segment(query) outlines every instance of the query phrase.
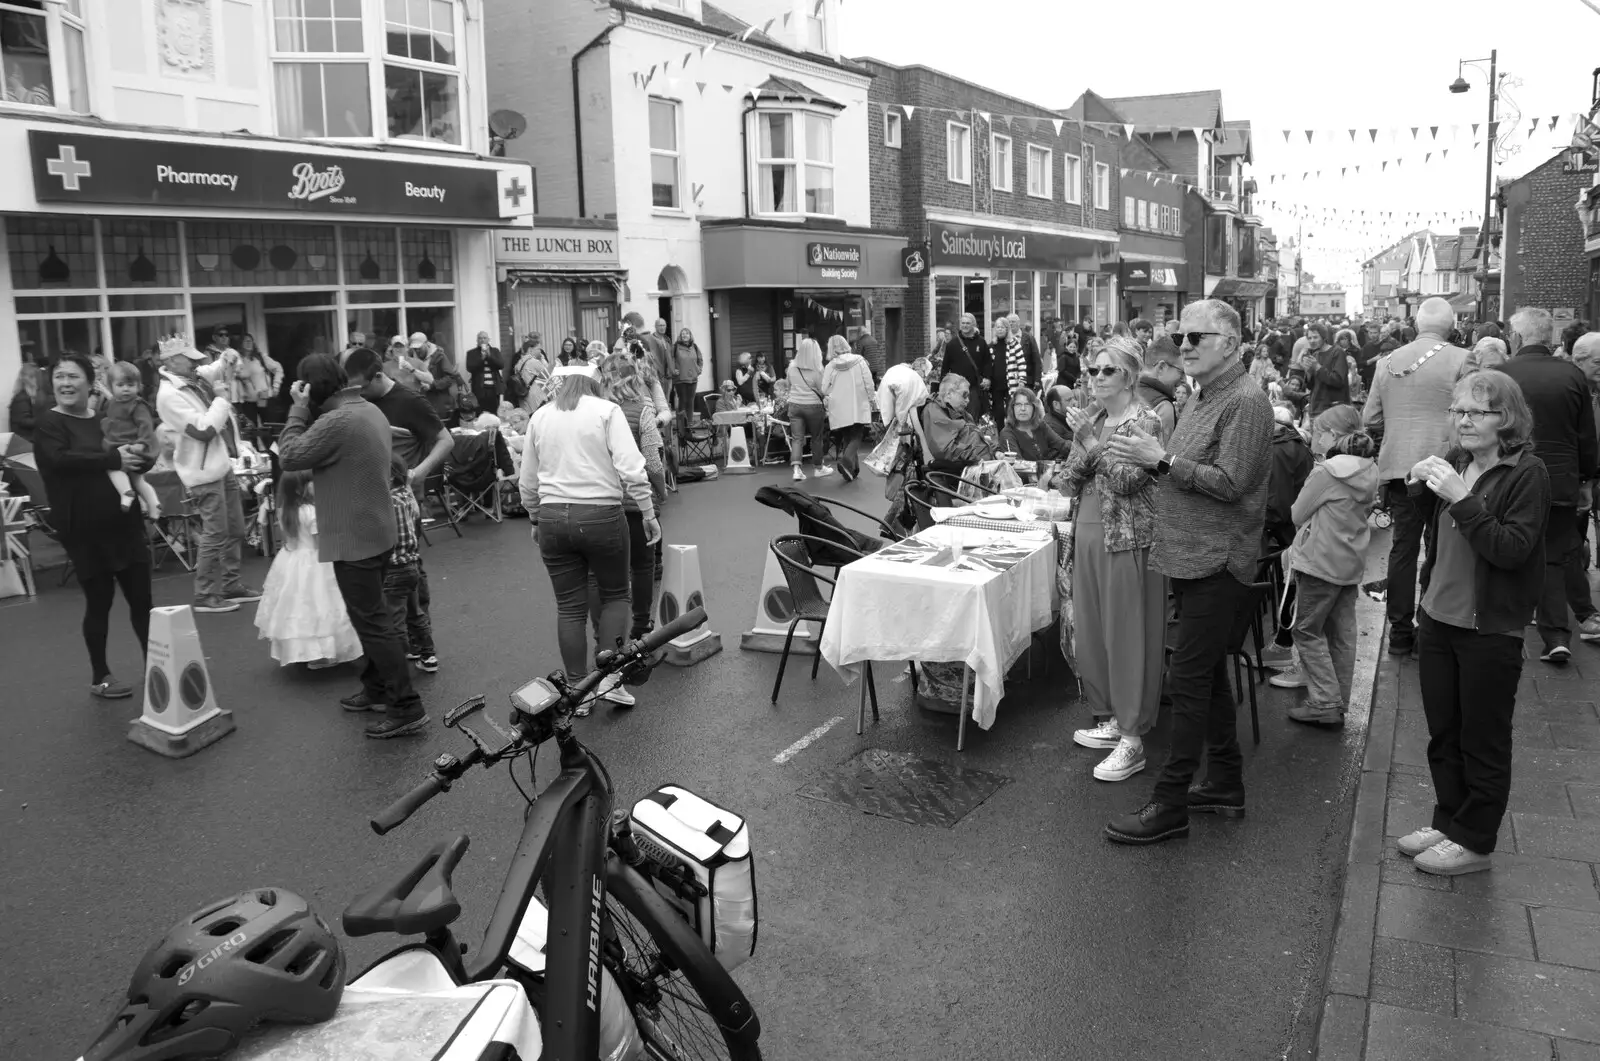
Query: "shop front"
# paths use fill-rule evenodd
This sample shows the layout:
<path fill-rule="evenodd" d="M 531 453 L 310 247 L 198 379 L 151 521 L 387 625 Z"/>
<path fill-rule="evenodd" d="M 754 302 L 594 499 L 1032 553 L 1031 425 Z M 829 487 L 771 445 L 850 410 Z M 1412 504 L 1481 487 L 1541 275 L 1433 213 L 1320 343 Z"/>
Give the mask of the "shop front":
<path fill-rule="evenodd" d="M 557 354 L 565 337 L 579 341 L 600 340 L 610 349 L 620 333 L 619 305 L 623 300 L 628 274 L 621 268 L 616 222 L 602 219 L 549 219 L 536 216 L 533 229 L 509 229 L 495 232 L 495 260 L 501 307 L 501 342 L 503 350 L 518 349 L 531 335 L 538 335 L 548 353 Z"/>
<path fill-rule="evenodd" d="M 528 221 L 532 173 L 525 164 L 353 152 L 251 139 L 163 134 L 158 140 L 140 131 L 0 121 L 0 147 L 11 160 L 30 159 L 32 180 L 18 169 L 0 187 L 4 250 L 0 257 L 0 381 L 10 382 L 24 359 L 42 362 L 66 352 L 99 353 L 130 360 L 151 349 L 159 336 L 182 332 L 203 341 L 217 325 L 226 325 L 236 345 L 247 334 L 291 372 L 303 356 L 342 350 L 353 331 L 381 337 L 419 332 L 454 350 L 464 350 L 478 330 L 498 331 L 490 231 Z"/>
<path fill-rule="evenodd" d="M 1167 320 L 1176 319 L 1180 314 L 1185 301 L 1181 290 L 1180 275 L 1181 266 L 1141 260 L 1130 261 L 1125 259 L 1118 264 L 1118 276 L 1124 302 L 1124 315 L 1129 320 L 1141 318 L 1150 322 L 1159 330 Z"/>
<path fill-rule="evenodd" d="M 825 228 L 742 221 L 702 223 L 704 286 L 710 294 L 713 350 L 707 351 L 715 367 L 715 381 L 731 378 L 733 360 L 741 352 L 764 353 L 778 371 L 786 366 L 800 337 L 809 332 L 822 345 L 835 333 L 854 341 L 866 320 L 888 321 L 876 337 L 891 362 L 900 340 L 899 313 L 906 284 L 900 268 L 902 236 L 856 228 Z"/>
<path fill-rule="evenodd" d="M 1118 260 L 1115 266 L 1121 291 L 1124 319 L 1147 319 L 1159 329 L 1165 320 L 1176 318 L 1188 300 L 1185 294 L 1188 257 L 1184 240 L 1184 190 L 1171 180 L 1157 180 L 1153 174 L 1131 171 L 1122 178 L 1119 188 L 1123 196 Z"/>
<path fill-rule="evenodd" d="M 1261 323 L 1265 315 L 1265 296 L 1272 285 L 1268 282 L 1230 277 L 1224 277 L 1216 282 L 1210 297 L 1224 301 L 1240 313 L 1243 325 L 1253 327 Z"/>
<path fill-rule="evenodd" d="M 1059 321 L 1076 322 L 1088 317 L 1097 329 L 1117 321 L 1116 277 L 1102 268 L 1115 252 L 1117 233 L 1028 224 L 1005 228 L 948 220 L 928 214 L 930 281 L 925 283 L 929 335 L 935 327 L 956 328 L 963 313 L 972 313 L 980 322 L 980 330 L 988 336 L 994 318 L 1015 313 L 1042 338 L 1050 335 Z"/>

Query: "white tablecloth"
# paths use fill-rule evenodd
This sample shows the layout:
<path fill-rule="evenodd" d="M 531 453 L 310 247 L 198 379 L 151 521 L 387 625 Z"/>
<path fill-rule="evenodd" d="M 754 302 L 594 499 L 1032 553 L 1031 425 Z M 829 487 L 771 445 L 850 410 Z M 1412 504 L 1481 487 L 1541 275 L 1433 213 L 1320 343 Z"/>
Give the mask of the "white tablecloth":
<path fill-rule="evenodd" d="M 966 560 L 952 568 L 947 560 L 932 564 L 894 558 L 929 554 L 949 543 L 950 527 L 936 526 L 880 553 L 855 561 L 840 570 L 820 648 L 823 656 L 849 683 L 858 680 L 864 661 L 899 660 L 966 663 L 977 676 L 972 712 L 981 729 L 990 729 L 1003 694 L 1005 673 L 1026 647 L 1033 632 L 1050 625 L 1056 605 L 1056 543 L 1046 523 L 1039 530 L 1021 534 L 961 529 Z M 989 570 L 985 559 L 1004 570 Z"/>

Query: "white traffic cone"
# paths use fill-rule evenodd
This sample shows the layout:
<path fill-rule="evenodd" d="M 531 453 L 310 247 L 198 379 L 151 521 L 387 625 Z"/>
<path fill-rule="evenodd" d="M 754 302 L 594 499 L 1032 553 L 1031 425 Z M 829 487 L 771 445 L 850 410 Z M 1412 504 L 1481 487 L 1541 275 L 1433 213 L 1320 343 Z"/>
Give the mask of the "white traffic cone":
<path fill-rule="evenodd" d="M 753 473 L 755 469 L 752 464 L 750 451 L 745 432 L 745 426 L 739 423 L 729 426 L 726 447 L 725 473 L 734 474 Z"/>
<path fill-rule="evenodd" d="M 657 619 L 663 626 L 695 608 L 704 607 L 705 603 L 697 545 L 665 545 L 664 552 L 662 586 L 657 605 Z M 679 666 L 689 666 L 722 650 L 720 635 L 705 625 L 669 642 L 665 650 L 664 661 Z"/>
<path fill-rule="evenodd" d="M 781 653 L 794 615 L 794 603 L 777 558 L 769 547 L 766 551 L 766 561 L 756 607 L 754 628 L 741 634 L 741 650 Z M 805 620 L 796 627 L 790 651 L 794 655 L 811 655 L 817 652 L 820 624 Z"/>
<path fill-rule="evenodd" d="M 232 714 L 217 707 L 191 607 L 182 605 L 151 609 L 142 715 L 130 723 L 128 739 L 170 759 L 189 756 L 235 730 Z"/>

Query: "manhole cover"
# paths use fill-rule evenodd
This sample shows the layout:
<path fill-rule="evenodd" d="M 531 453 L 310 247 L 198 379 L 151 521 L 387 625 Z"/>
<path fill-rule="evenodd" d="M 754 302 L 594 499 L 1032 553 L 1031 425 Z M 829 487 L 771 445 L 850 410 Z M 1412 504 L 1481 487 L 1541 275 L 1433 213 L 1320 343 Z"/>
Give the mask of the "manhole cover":
<path fill-rule="evenodd" d="M 800 790 L 801 797 L 849 807 L 866 813 L 916 825 L 936 825 L 951 828 L 1008 782 L 1010 778 L 990 772 L 960 767 L 945 762 L 879 749 L 866 749 L 832 769 L 823 781 Z"/>

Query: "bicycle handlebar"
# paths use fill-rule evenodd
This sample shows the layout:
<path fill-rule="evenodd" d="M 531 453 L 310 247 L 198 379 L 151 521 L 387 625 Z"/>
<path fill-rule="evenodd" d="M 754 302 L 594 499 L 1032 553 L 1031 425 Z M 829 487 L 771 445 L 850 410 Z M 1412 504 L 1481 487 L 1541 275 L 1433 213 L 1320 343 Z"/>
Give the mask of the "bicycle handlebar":
<path fill-rule="evenodd" d="M 697 607 L 664 626 L 648 633 L 635 643 L 647 653 L 655 651 L 670 641 L 697 628 L 708 619 L 704 607 Z"/>
<path fill-rule="evenodd" d="M 404 822 L 413 813 L 432 798 L 444 790 L 444 780 L 435 773 L 428 777 L 370 821 L 371 826 L 378 835 L 384 835 Z"/>

